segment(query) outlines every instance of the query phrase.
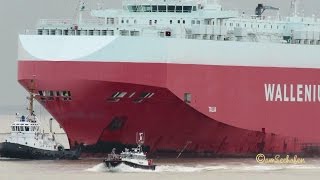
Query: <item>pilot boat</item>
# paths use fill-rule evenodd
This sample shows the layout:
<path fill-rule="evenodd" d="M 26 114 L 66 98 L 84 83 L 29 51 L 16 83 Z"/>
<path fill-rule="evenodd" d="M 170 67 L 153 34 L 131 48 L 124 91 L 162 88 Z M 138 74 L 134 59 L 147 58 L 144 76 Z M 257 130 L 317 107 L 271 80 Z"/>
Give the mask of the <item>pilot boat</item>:
<path fill-rule="evenodd" d="M 116 150 L 117 149 L 113 148 L 111 154 L 108 155 L 107 159 L 103 160 L 107 168 L 111 169 L 112 168 L 118 167 L 119 165 L 124 164 L 131 167 L 136 168 L 150 170 L 155 170 L 156 166 L 156 165 L 153 164 L 153 160 L 151 159 L 147 159 L 146 155 L 147 154 L 143 152 L 142 147 L 144 140 L 144 133 L 137 133 L 137 148 L 132 148 L 131 152 L 130 150 L 126 148 L 125 151 L 120 153 L 121 154 L 116 154 Z"/>
<path fill-rule="evenodd" d="M 68 150 L 64 148 L 61 144 L 56 141 L 54 132 L 53 134 L 50 126 L 50 133 L 41 132 L 40 128 L 40 124 L 34 112 L 33 104 L 35 95 L 32 90 L 28 99 L 30 101 L 28 111 L 29 109 L 29 113 L 27 116 L 16 114 L 17 120 L 11 124 L 11 131 L 10 135 L 6 138 L 4 142 L 0 143 L 0 156 L 9 158 L 32 159 L 78 159 L 81 151 L 80 147 L 74 150 Z"/>

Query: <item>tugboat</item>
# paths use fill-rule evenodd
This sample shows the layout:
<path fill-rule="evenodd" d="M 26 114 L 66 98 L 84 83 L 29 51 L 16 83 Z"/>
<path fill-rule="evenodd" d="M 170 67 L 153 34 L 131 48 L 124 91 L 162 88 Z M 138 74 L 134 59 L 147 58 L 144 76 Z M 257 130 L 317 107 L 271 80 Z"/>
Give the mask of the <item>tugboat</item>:
<path fill-rule="evenodd" d="M 31 89 L 29 100 L 29 115 L 27 116 L 17 114 L 17 120 L 11 126 L 11 133 L 5 140 L 5 142 L 0 143 L 0 156 L 9 158 L 32 159 L 40 159 L 44 160 L 59 159 L 79 159 L 81 149 L 79 148 L 75 150 L 68 150 L 63 147 L 60 143 L 56 142 L 54 134 L 50 126 L 50 133 L 48 134 L 41 132 L 39 123 L 34 111 L 33 105 L 34 101 L 35 95 Z"/>
<path fill-rule="evenodd" d="M 147 160 L 146 155 L 142 150 L 142 146 L 144 142 L 144 137 L 145 139 L 144 133 L 137 133 L 136 136 L 137 148 L 132 148 L 131 152 L 126 147 L 125 151 L 120 154 L 116 154 L 116 150 L 114 147 L 112 151 L 104 161 L 106 167 L 110 169 L 119 166 L 120 164 L 124 164 L 131 167 L 149 170 L 155 170 L 156 166 L 156 165 L 153 164 L 153 160 L 152 159 L 148 159 Z"/>

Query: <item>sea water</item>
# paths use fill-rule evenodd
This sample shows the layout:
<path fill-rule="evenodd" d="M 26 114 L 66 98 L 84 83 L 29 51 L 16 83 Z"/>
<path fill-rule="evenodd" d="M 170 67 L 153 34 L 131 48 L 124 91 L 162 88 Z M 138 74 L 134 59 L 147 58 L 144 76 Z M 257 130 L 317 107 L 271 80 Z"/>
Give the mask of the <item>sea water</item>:
<path fill-rule="evenodd" d="M 239 159 L 219 159 L 215 158 L 205 159 L 153 159 L 157 166 L 155 171 L 137 169 L 124 165 L 112 169 L 108 169 L 103 163 L 103 158 L 95 159 L 86 158 L 78 160 L 25 160 L 2 158 L 0 156 L 0 180 L 60 180 L 64 179 L 73 180 L 104 180 L 108 179 L 117 180 L 134 179 L 145 180 L 156 179 L 199 180 L 222 180 L 241 179 L 245 180 L 250 179 L 258 180 L 263 179 L 273 180 L 300 179 L 320 179 L 320 159 L 314 158 L 305 159 L 305 164 L 261 164 L 257 163 L 255 158 Z M 2 116 L 0 119 L 0 141 L 3 141 L 10 131 L 9 125 L 14 121 L 14 116 Z M 68 140 L 66 136 L 57 124 L 54 124 L 54 129 L 57 133 L 56 138 L 62 145 L 68 146 Z M 45 125 L 46 132 L 48 129 L 46 123 L 41 123 Z"/>
<path fill-rule="evenodd" d="M 298 179 L 320 179 L 320 159 L 306 159 L 307 164 L 299 165 L 281 165 L 259 164 L 253 159 L 179 159 L 155 160 L 157 166 L 155 171 L 137 169 L 124 165 L 112 169 L 108 169 L 103 163 L 103 159 L 58 160 L 49 161 L 45 160 L 23 160 L 0 158 L 0 179 L 3 180 L 59 180 L 64 179 L 89 180 L 112 179 L 120 180 L 129 179 L 138 179 L 142 180 L 159 179 L 179 179 L 202 180 L 206 179 L 211 180 L 220 179 L 224 180 L 239 179 L 253 179 L 258 180 L 262 179 L 275 180 Z"/>

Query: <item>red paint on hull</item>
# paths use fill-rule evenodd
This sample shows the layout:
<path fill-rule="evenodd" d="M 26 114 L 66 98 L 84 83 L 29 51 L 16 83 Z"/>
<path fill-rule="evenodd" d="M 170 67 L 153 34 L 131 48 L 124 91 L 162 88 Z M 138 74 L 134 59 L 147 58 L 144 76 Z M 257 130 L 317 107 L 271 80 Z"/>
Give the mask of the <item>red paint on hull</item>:
<path fill-rule="evenodd" d="M 265 102 L 264 83 L 319 83 L 314 75 L 319 75 L 320 71 L 311 69 L 262 68 L 165 64 L 79 62 L 19 61 L 18 80 L 28 90 L 32 76 L 36 74 L 36 89 L 58 91 L 66 90 L 71 91 L 72 101 L 64 101 L 61 97 L 56 97 L 52 100 L 41 101 L 44 107 L 52 114 L 65 130 L 73 146 L 75 142 L 91 145 L 101 142 L 119 142 L 125 144 L 134 144 L 136 131 L 143 131 L 147 134 L 146 145 L 150 146 L 152 152 L 161 150 L 180 151 L 189 141 L 190 143 L 185 150 L 192 152 L 208 152 L 214 154 L 252 154 L 261 151 L 268 153 L 286 153 L 291 152 L 298 153 L 302 151 L 301 144 L 308 142 L 315 143 L 320 142 L 319 122 L 316 117 L 320 117 L 320 112 L 315 111 L 320 105 L 320 103 L 303 103 Z M 110 102 L 106 99 L 116 92 L 126 92 L 129 94 L 117 102 Z M 140 103 L 133 102 L 143 92 L 151 92 L 156 94 Z M 192 101 L 189 105 L 182 100 L 186 92 L 192 93 Z M 120 128 L 111 128 L 113 119 L 121 119 Z M 207 111 L 209 106 L 217 106 L 217 113 L 211 113 Z M 132 98 L 128 98 L 133 92 L 137 92 Z M 262 127 L 266 129 L 266 133 L 261 132 Z"/>

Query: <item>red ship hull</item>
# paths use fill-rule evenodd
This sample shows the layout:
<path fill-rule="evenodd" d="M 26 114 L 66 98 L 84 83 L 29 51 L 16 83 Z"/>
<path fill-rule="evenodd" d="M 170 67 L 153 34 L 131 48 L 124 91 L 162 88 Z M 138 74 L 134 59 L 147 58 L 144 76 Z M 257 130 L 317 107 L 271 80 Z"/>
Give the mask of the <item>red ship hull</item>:
<path fill-rule="evenodd" d="M 37 99 L 54 117 L 66 132 L 72 147 L 80 143 L 89 146 L 106 143 L 115 143 L 127 145 L 135 144 L 135 133 L 140 130 L 146 133 L 145 145 L 149 147 L 150 153 L 170 152 L 177 155 L 180 151 L 189 152 L 194 154 L 212 156 L 219 155 L 244 156 L 256 154 L 260 152 L 271 154 L 276 153 L 306 153 L 307 146 L 318 148 L 317 144 L 320 140 L 319 121 L 320 94 L 318 88 L 320 71 L 315 69 L 278 68 L 264 67 L 247 67 L 204 65 L 150 63 L 74 62 L 33 61 L 19 61 L 18 68 L 18 79 L 21 85 L 30 90 L 30 81 L 34 78 L 36 82 L 36 92 L 53 91 L 53 95 L 40 93 Z M 71 92 L 67 96 L 55 93 L 63 91 Z M 190 95 L 189 102 L 185 102 L 185 93 Z M 307 90 L 310 84 L 313 92 Z M 122 98 L 118 92 L 125 92 Z M 302 92 L 300 84 L 306 89 Z"/>

